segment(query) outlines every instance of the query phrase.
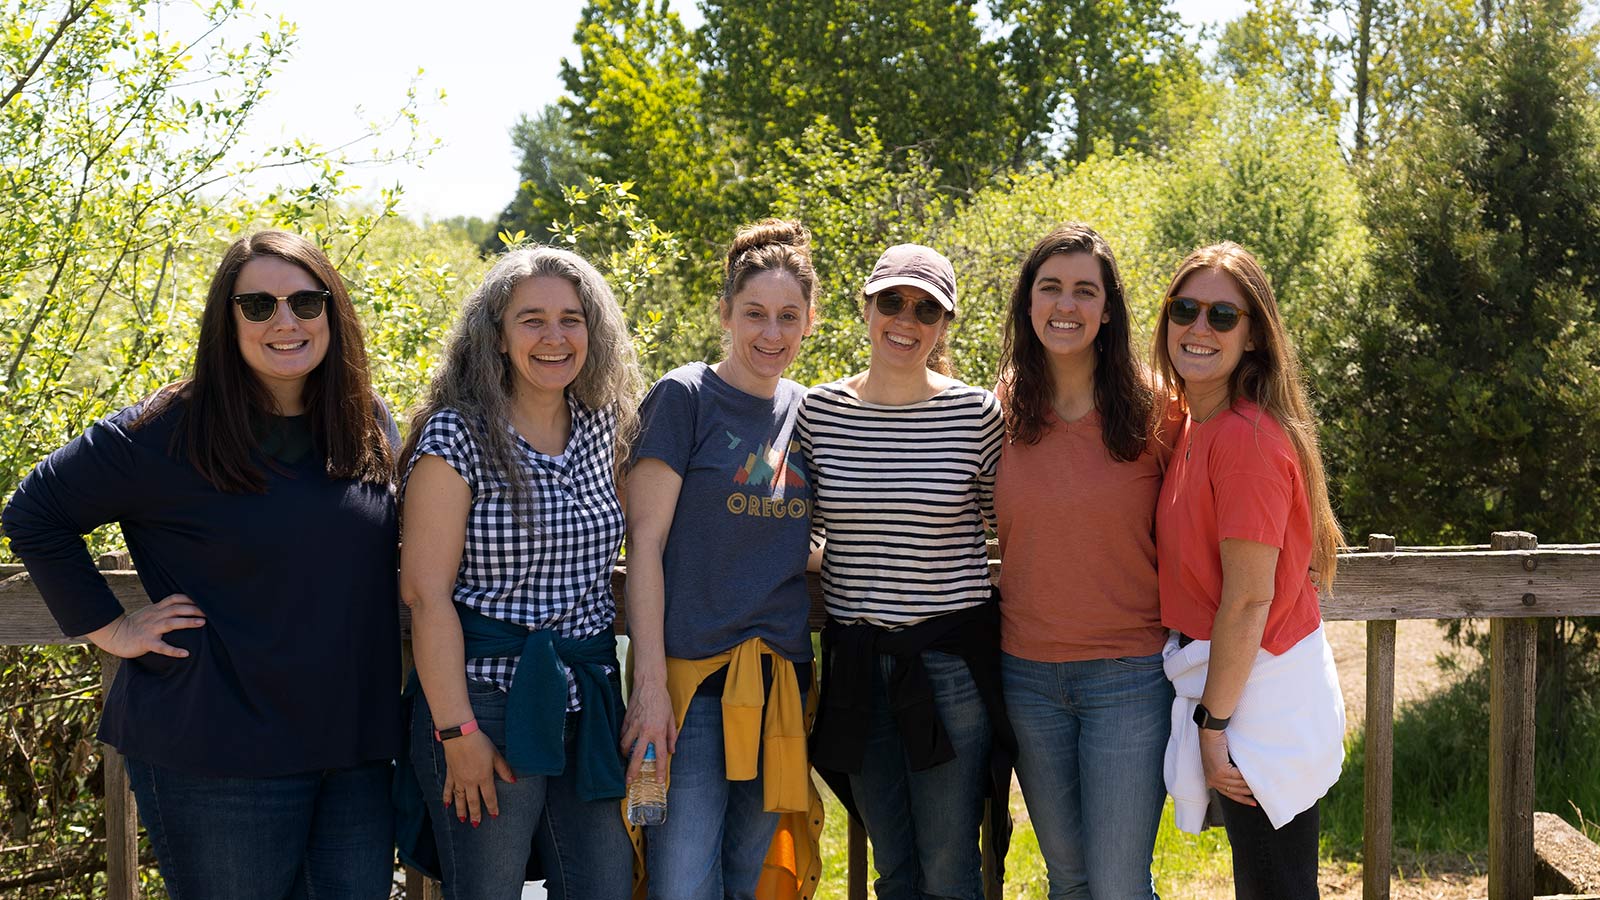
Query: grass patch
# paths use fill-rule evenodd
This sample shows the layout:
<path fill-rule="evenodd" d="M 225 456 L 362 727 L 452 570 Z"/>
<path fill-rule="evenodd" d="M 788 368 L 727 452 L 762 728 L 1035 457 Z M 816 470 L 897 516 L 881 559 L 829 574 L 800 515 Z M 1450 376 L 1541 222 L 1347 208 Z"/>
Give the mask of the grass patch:
<path fill-rule="evenodd" d="M 1164 896 L 1187 897 L 1184 887 L 1197 881 L 1226 881 L 1231 867 L 1228 843 L 1222 829 L 1212 829 L 1197 837 L 1178 831 L 1173 823 L 1171 800 L 1167 801 L 1154 851 L 1154 872 L 1158 891 Z M 1007 874 L 1004 895 L 1008 900 L 1033 900 L 1048 897 L 1047 870 L 1020 792 L 1013 790 L 1010 801 L 1016 825 L 1007 858 Z M 847 892 L 847 824 L 843 807 L 826 787 L 821 786 L 826 814 L 823 837 L 823 872 L 816 900 L 843 900 Z M 874 873 L 868 868 L 869 897 Z"/>
<path fill-rule="evenodd" d="M 1489 746 L 1489 676 L 1487 667 L 1479 667 L 1443 691 L 1420 702 L 1402 706 L 1394 726 L 1394 849 L 1424 856 L 1437 853 L 1482 854 L 1487 845 Z M 1538 723 L 1535 751 L 1535 809 L 1558 814 L 1600 842 L 1600 728 L 1600 698 L 1572 698 L 1565 741 L 1554 741 L 1542 721 Z M 1324 803 L 1323 824 L 1324 848 L 1337 857 L 1356 859 L 1361 855 L 1364 817 L 1364 729 L 1348 739 L 1345 772 Z"/>

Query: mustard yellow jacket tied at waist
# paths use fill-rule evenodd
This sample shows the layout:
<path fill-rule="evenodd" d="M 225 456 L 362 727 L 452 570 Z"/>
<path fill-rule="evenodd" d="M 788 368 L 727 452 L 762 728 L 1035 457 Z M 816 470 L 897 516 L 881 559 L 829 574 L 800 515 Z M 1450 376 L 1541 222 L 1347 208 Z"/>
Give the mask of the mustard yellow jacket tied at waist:
<path fill-rule="evenodd" d="M 814 679 L 803 705 L 795 665 L 773 650 L 761 638 L 752 638 L 725 652 L 701 659 L 666 658 L 667 687 L 677 725 L 681 729 L 691 702 L 703 680 L 725 667 L 728 674 L 721 698 L 727 779 L 731 781 L 747 781 L 762 776 L 765 811 L 781 814 L 756 892 L 764 900 L 810 900 L 817 887 L 821 867 L 820 844 L 823 810 L 820 796 L 811 778 L 806 736 L 815 714 L 818 694 Z M 643 843 L 645 829 L 629 825 L 635 849 L 634 900 L 643 900 L 647 893 Z M 763 655 L 772 656 L 770 689 L 764 684 Z M 626 798 L 621 805 L 626 817 Z"/>

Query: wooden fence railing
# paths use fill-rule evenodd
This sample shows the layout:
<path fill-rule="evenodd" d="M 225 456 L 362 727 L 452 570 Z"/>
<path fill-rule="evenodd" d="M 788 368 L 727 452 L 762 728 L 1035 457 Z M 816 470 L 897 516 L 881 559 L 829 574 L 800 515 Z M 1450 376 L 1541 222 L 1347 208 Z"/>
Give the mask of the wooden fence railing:
<path fill-rule="evenodd" d="M 1389 535 L 1371 535 L 1366 551 L 1341 554 L 1336 589 L 1323 599 L 1324 619 L 1367 621 L 1364 900 L 1388 900 L 1392 865 L 1393 736 L 1396 620 L 1405 619 L 1489 619 L 1491 642 L 1488 900 L 1530 900 L 1534 882 L 1533 810 L 1534 687 L 1537 623 L 1539 618 L 1600 616 L 1600 544 L 1539 547 L 1534 535 L 1522 532 L 1494 533 L 1488 545 L 1464 547 L 1398 547 Z M 105 747 L 108 898 L 128 900 L 137 896 L 137 820 L 123 765 L 113 748 Z M 71 643 L 59 634 L 26 573 L 17 566 L 0 566 L 0 646 Z M 137 575 L 114 555 L 100 564 L 115 594 L 127 606 L 149 602 Z M 853 822 L 849 831 L 847 892 L 851 900 L 866 898 L 866 839 Z M 437 885 L 416 876 L 408 880 L 410 897 L 437 898 Z M 820 627 L 824 617 L 818 585 L 812 578 L 812 627 Z M 103 689 L 109 687 L 118 661 L 102 653 Z M 988 893 L 997 898 L 1001 885 L 989 878 Z M 618 591 L 625 572 L 617 572 Z"/>

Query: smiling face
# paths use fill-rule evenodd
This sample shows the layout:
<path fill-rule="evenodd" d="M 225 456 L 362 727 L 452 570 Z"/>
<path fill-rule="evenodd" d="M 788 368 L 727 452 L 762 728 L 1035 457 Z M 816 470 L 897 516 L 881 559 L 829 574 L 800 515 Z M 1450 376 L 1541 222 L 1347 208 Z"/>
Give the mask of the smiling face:
<path fill-rule="evenodd" d="M 298 318 L 286 302 L 279 300 L 271 318 L 264 322 L 251 322 L 245 319 L 237 303 L 230 303 L 241 355 L 248 367 L 272 395 L 280 415 L 296 415 L 303 411 L 303 391 L 309 375 L 325 359 L 330 343 L 329 311 L 326 306 L 316 318 L 308 320 Z M 261 291 L 282 298 L 300 290 L 322 290 L 325 286 L 300 266 L 276 256 L 256 256 L 240 267 L 232 292 L 233 296 Z"/>
<path fill-rule="evenodd" d="M 1035 334 L 1048 354 L 1068 356 L 1092 349 L 1101 325 L 1109 322 L 1101 264 L 1092 254 L 1085 252 L 1053 254 L 1040 265 L 1031 287 L 1030 318 Z"/>
<path fill-rule="evenodd" d="M 587 320 L 575 286 L 561 277 L 540 276 L 523 280 L 514 288 L 501 319 L 501 352 L 506 354 L 513 372 L 513 391 L 519 395 L 560 394 L 576 379 L 587 357 L 588 337 Z"/>
<path fill-rule="evenodd" d="M 1255 349 L 1251 335 L 1251 319 L 1245 316 L 1235 328 L 1220 333 L 1211 326 L 1208 315 L 1202 312 L 1191 325 L 1183 326 L 1167 320 L 1166 352 L 1174 370 L 1183 381 L 1183 388 L 1192 408 L 1202 399 L 1225 401 L 1228 397 L 1229 383 L 1245 352 Z M 1172 295 L 1177 298 L 1189 298 L 1204 304 L 1229 303 L 1241 310 L 1250 312 L 1251 306 L 1245 293 L 1231 275 L 1219 269 L 1198 269 L 1188 276 Z"/>
<path fill-rule="evenodd" d="M 919 301 L 936 302 L 928 292 L 911 285 L 898 285 L 887 289 L 902 296 L 905 301 L 896 316 L 886 316 L 878 310 L 874 295 L 867 298 L 864 313 L 871 345 L 871 366 L 875 368 L 881 366 L 897 369 L 919 370 L 925 368 L 931 353 L 944 335 L 949 321 L 949 316 L 941 316 L 934 324 L 924 325 L 916 318 L 915 311 Z"/>
<path fill-rule="evenodd" d="M 786 270 L 778 269 L 758 273 L 746 278 L 741 288 L 721 308 L 721 322 L 730 339 L 729 354 L 718 372 L 730 383 L 742 389 L 764 389 L 773 386 L 797 354 L 803 337 L 809 333 L 811 311 L 799 281 Z"/>

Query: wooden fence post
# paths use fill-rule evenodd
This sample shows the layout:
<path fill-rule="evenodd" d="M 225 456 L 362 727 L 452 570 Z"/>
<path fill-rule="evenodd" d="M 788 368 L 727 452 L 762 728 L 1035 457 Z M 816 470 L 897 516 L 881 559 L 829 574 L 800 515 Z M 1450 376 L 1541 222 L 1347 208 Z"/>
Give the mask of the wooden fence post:
<path fill-rule="evenodd" d="M 1534 877 L 1533 822 L 1536 645 L 1539 621 L 1534 618 L 1497 618 L 1490 621 L 1491 655 L 1488 900 L 1527 900 L 1533 896 Z M 1537 537 L 1525 532 L 1495 532 L 1491 537 L 1491 551 L 1537 551 Z M 1524 604 L 1534 605 L 1538 598 L 1531 593 L 1524 596 Z"/>
<path fill-rule="evenodd" d="M 1364 772 L 1363 900 L 1389 900 L 1392 863 L 1393 745 L 1396 620 L 1375 620 L 1367 621 Z M 1395 553 L 1396 540 L 1392 535 L 1373 534 L 1368 537 L 1368 552 Z"/>
<path fill-rule="evenodd" d="M 867 900 L 867 870 L 868 866 L 867 839 L 863 826 L 852 817 L 847 816 L 847 900 Z"/>
<path fill-rule="evenodd" d="M 111 900 L 136 900 L 139 895 L 138 821 L 136 808 L 123 759 L 115 748 L 101 743 L 106 828 L 107 882 L 107 897 Z M 101 672 L 101 702 L 108 696 L 121 662 L 120 658 L 96 648 Z M 102 555 L 97 566 L 104 571 L 127 569 L 131 564 L 124 553 Z"/>

